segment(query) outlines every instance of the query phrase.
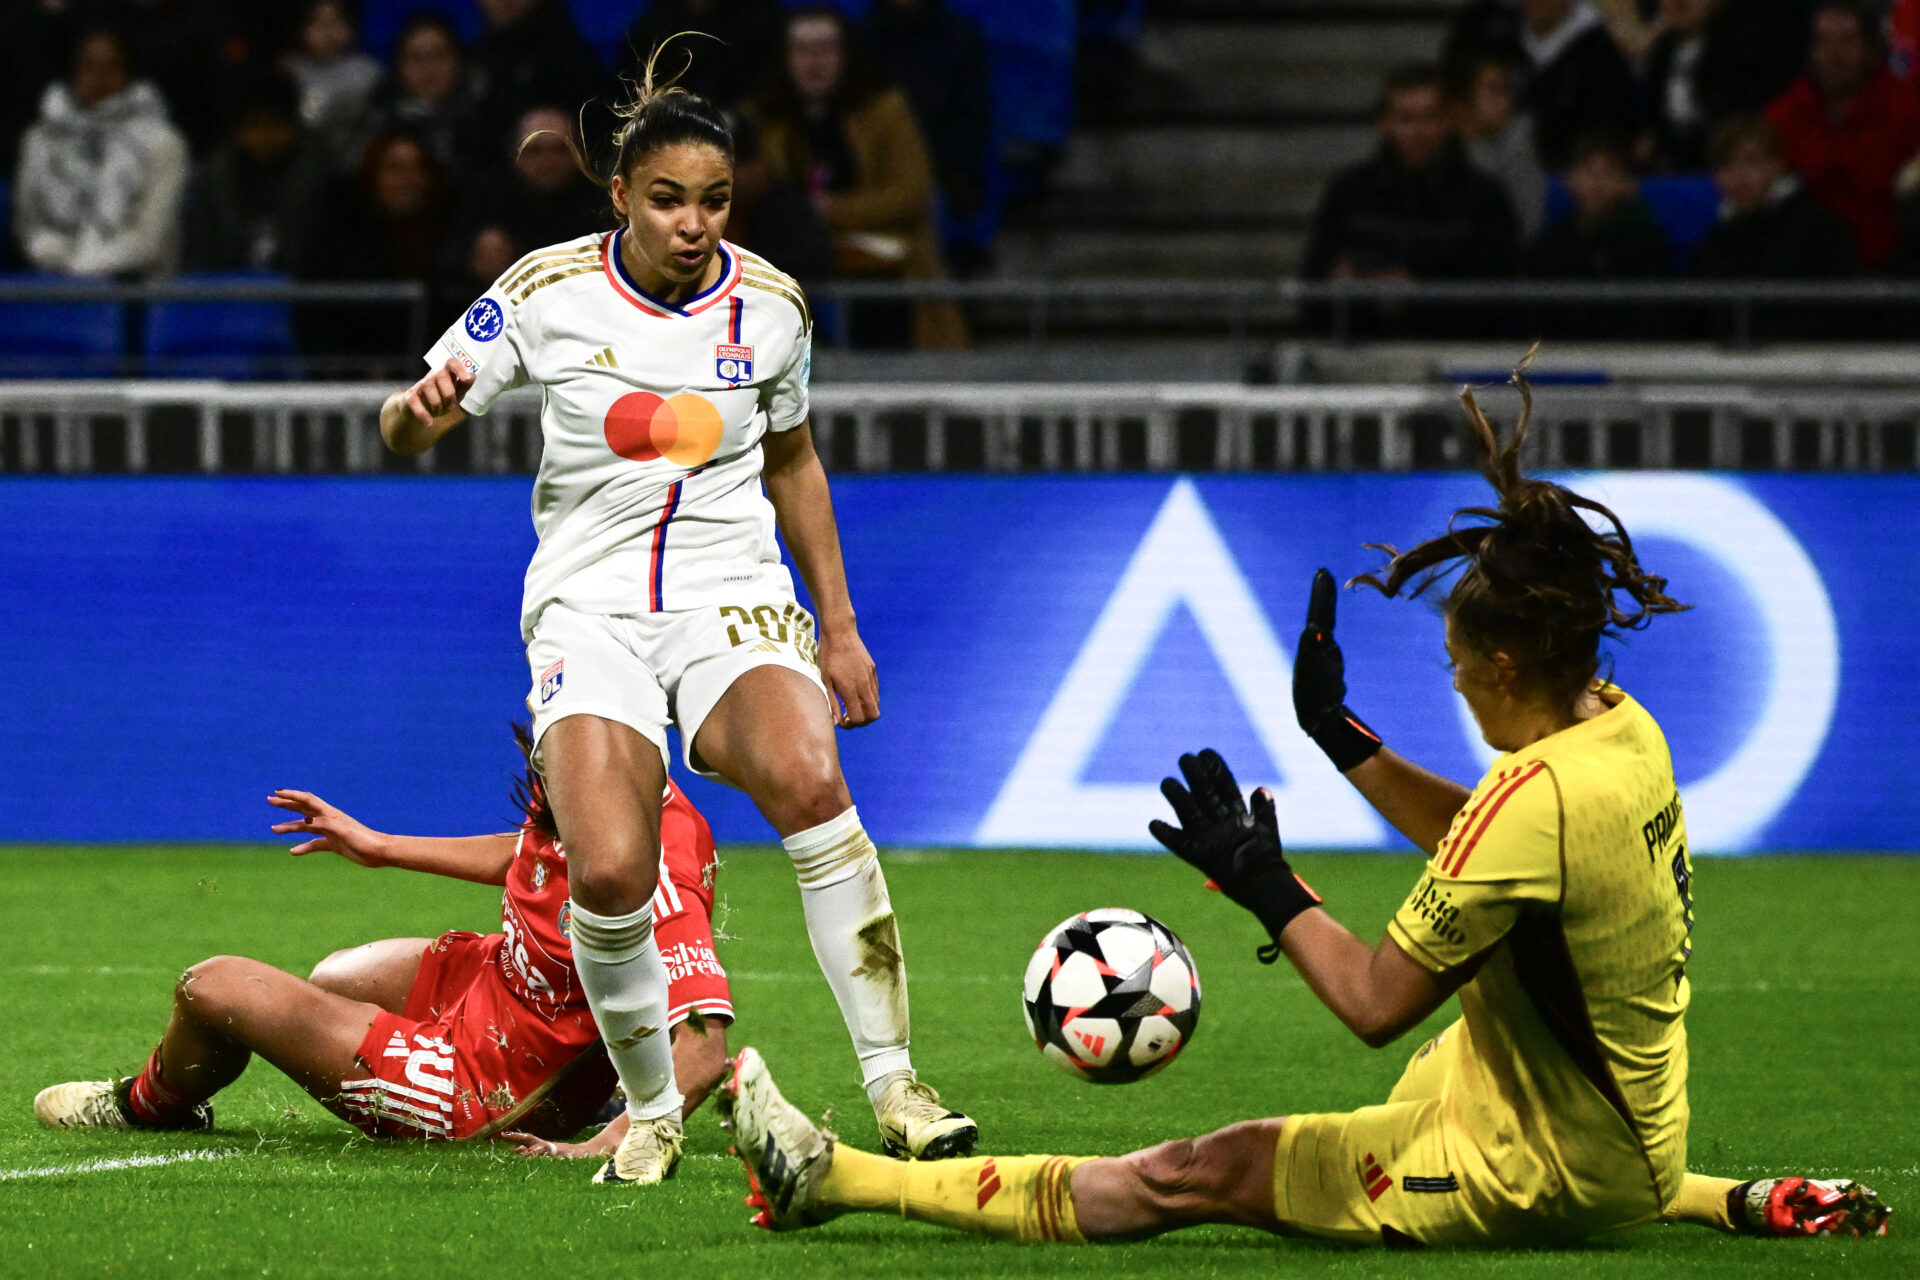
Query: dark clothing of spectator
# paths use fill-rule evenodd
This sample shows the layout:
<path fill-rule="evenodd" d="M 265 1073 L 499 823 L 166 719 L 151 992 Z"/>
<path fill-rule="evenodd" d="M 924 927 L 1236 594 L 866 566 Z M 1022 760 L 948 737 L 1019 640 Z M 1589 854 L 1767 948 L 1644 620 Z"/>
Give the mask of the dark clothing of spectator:
<path fill-rule="evenodd" d="M 1323 192 L 1313 218 L 1301 274 L 1307 279 L 1406 275 L 1418 280 L 1499 278 L 1512 275 L 1518 225 L 1505 187 L 1467 162 L 1463 148 L 1454 143 L 1423 171 L 1408 170 L 1384 144 L 1374 157 L 1337 173 Z M 1484 313 L 1443 305 L 1399 306 L 1354 305 L 1348 312 L 1352 333 L 1369 336 L 1489 335 Z M 1309 322 L 1324 327 L 1331 314 L 1315 307 Z"/>
<path fill-rule="evenodd" d="M 1417 280 L 1496 278 L 1512 274 L 1517 224 L 1507 193 L 1498 181 L 1470 165 L 1456 144 L 1424 171 L 1409 171 L 1385 146 L 1372 158 L 1342 170 L 1329 182 L 1314 213 L 1302 270 L 1304 279 L 1325 280 L 1340 270 L 1363 275 L 1403 272 Z"/>
<path fill-rule="evenodd" d="M 984 38 L 976 23 L 951 11 L 942 0 L 918 0 L 910 6 L 880 0 L 870 11 L 861 31 L 870 53 L 904 89 L 932 157 L 938 186 L 948 211 L 958 218 L 970 218 L 982 209 L 988 152 L 993 127 L 989 61 Z"/>
<path fill-rule="evenodd" d="M 1520 40 L 1527 61 L 1518 105 L 1535 120 L 1535 144 L 1542 166 L 1554 173 L 1569 165 L 1575 144 L 1594 131 L 1633 132 L 1638 104 L 1632 70 L 1598 13 L 1586 3 L 1577 4 L 1562 27 L 1541 41 L 1523 29 Z"/>
<path fill-rule="evenodd" d="M 614 226 L 608 194 L 582 176 L 558 191 L 542 191 L 525 182 L 511 164 L 483 174 L 477 183 L 463 184 L 461 227 L 450 240 L 464 254 L 476 234 L 491 227 L 503 231 L 514 244 L 517 257 Z M 480 290 L 491 281 L 479 281 Z"/>
<path fill-rule="evenodd" d="M 308 274 L 332 172 L 331 156 L 316 138 L 304 139 L 275 165 L 259 165 L 230 143 L 217 150 L 200 167 L 190 190 L 185 232 L 184 265 L 189 270 L 210 271 L 253 270 L 282 272 L 296 276 Z"/>
<path fill-rule="evenodd" d="M 1896 243 L 1894 176 L 1920 149 L 1920 98 L 1889 71 L 1881 68 L 1840 118 L 1831 118 L 1823 98 L 1810 79 L 1803 77 L 1765 111 L 1780 137 L 1782 157 L 1801 176 L 1814 196 L 1843 220 L 1852 231 L 1861 261 L 1872 270 L 1886 265 Z"/>
<path fill-rule="evenodd" d="M 604 71 L 581 35 L 569 8 L 559 0 L 541 0 L 520 19 L 507 26 L 488 26 L 471 48 L 470 69 L 477 96 L 474 121 L 480 154 L 490 157 L 516 141 L 509 136 L 526 111 L 537 106 L 558 106 L 570 112 L 604 90 Z M 587 137 L 605 136 L 604 122 L 590 117 Z"/>
<path fill-rule="evenodd" d="M 1714 279 L 1840 279 L 1858 274 L 1859 262 L 1849 229 L 1797 180 L 1790 177 L 1764 206 L 1746 213 L 1725 216 L 1708 232 L 1694 253 L 1693 274 Z"/>
<path fill-rule="evenodd" d="M 677 83 L 724 108 L 734 109 L 754 94 L 777 73 L 785 23 L 779 0 L 657 0 L 627 29 L 623 71 L 636 79 L 649 55 L 668 38 L 682 32 L 702 32 L 716 39 L 682 39 L 664 54 L 659 65 L 668 76 L 686 69 Z"/>
<path fill-rule="evenodd" d="M 1484 58 L 1496 59 L 1516 68 L 1524 67 L 1526 59 L 1522 46 L 1523 20 L 1513 0 L 1474 0 L 1454 12 L 1443 40 L 1442 64 L 1454 68 L 1464 67 Z"/>
<path fill-rule="evenodd" d="M 52 7 L 40 0 L 17 0 L 0 7 L 0 173 L 13 174 L 24 132 L 39 116 L 41 101 L 48 86 L 61 77 L 68 65 L 73 41 L 79 31 L 71 4 Z"/>
<path fill-rule="evenodd" d="M 1673 248 L 1645 202 L 1637 198 L 1627 201 L 1593 224 L 1587 224 L 1575 213 L 1567 213 L 1548 225 L 1525 253 L 1524 272 L 1530 278 L 1548 280 L 1613 280 L 1658 278 L 1670 273 Z"/>
<path fill-rule="evenodd" d="M 498 156 L 507 143 L 496 138 L 493 145 L 485 145 L 478 126 L 477 100 L 470 91 L 471 81 L 463 81 L 461 87 L 435 103 L 403 94 L 391 79 L 377 93 L 363 121 L 361 141 L 388 130 L 399 129 L 422 138 L 439 163 L 455 173 L 469 173 Z M 349 167 L 358 160 L 357 147 L 347 158 Z"/>
<path fill-rule="evenodd" d="M 1636 196 L 1591 224 L 1569 212 L 1546 227 L 1525 253 L 1524 272 L 1530 279 L 1570 281 L 1610 281 L 1660 278 L 1671 274 L 1672 248 L 1646 203 Z M 1535 311 L 1539 330 L 1554 337 L 1621 338 L 1664 335 L 1665 327 L 1659 313 L 1643 306 L 1544 304 Z"/>
<path fill-rule="evenodd" d="M 1694 251 L 1693 274 L 1707 279 L 1845 279 L 1859 274 L 1859 261 L 1850 231 L 1838 217 L 1819 203 L 1796 177 L 1783 178 L 1766 204 L 1747 213 L 1722 217 Z M 1748 312 L 1745 339 L 1768 341 L 1803 339 L 1869 339 L 1885 336 L 1889 315 L 1875 307 L 1795 302 L 1752 305 Z"/>
<path fill-rule="evenodd" d="M 1673 29 L 1662 33 L 1648 49 L 1642 65 L 1640 115 L 1651 134 L 1655 167 L 1673 170 L 1696 170 L 1706 167 L 1705 142 L 1713 124 L 1730 115 L 1758 112 L 1785 87 L 1783 83 L 1756 74 L 1756 67 L 1764 64 L 1764 52 L 1741 4 L 1726 0 L 1697 38 Z"/>
<path fill-rule="evenodd" d="M 225 130 L 220 111 L 229 73 L 257 52 L 248 41 L 248 32 L 223 0 L 107 0 L 95 6 L 95 13 L 123 35 L 132 53 L 136 74 L 153 81 L 167 105 L 169 116 L 186 138 L 195 155 L 204 154 L 218 144 Z"/>
<path fill-rule="evenodd" d="M 402 281 L 434 282 L 448 224 L 445 200 L 435 199 L 415 215 L 398 219 L 384 216 L 366 195 L 361 182 L 351 177 L 336 180 L 324 204 L 325 213 L 306 274 L 310 279 L 345 282 Z M 363 305 L 314 304 L 296 309 L 296 321 L 303 351 L 315 355 L 395 358 L 394 373 L 413 370 L 418 364 L 418 351 L 411 351 L 408 309 L 395 304 Z"/>

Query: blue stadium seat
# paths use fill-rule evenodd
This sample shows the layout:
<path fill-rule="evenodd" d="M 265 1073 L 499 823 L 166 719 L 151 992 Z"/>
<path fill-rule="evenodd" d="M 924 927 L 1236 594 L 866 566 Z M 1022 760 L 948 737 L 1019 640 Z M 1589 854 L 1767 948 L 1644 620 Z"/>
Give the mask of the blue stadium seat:
<path fill-rule="evenodd" d="M 402 23 L 415 12 L 428 9 L 443 13 L 453 22 L 463 41 L 470 42 L 478 36 L 482 26 L 479 12 L 472 0 L 368 0 L 362 9 L 362 47 L 385 63 L 391 64 L 393 42 Z"/>
<path fill-rule="evenodd" d="M 583 37 L 608 67 L 617 67 L 624 52 L 624 37 L 627 29 L 648 5 L 638 0 L 570 0 L 570 8 Z"/>
<path fill-rule="evenodd" d="M 143 347 L 148 373 L 155 376 L 250 378 L 285 370 L 284 361 L 296 352 L 290 305 L 283 301 L 165 301 L 148 304 Z M 237 272 L 188 273 L 177 278 L 180 283 L 285 282 L 286 277 L 269 273 Z"/>
<path fill-rule="evenodd" d="M 0 375 L 18 377 L 84 377 L 107 376 L 118 373 L 125 331 L 125 307 L 118 302 L 47 300 L 0 302 Z M 47 281 L 60 278 L 43 273 L 0 273 L 0 282 Z"/>
<path fill-rule="evenodd" d="M 1694 250 L 1718 220 L 1719 194 L 1710 177 L 1703 173 L 1679 173 L 1647 177 L 1641 180 L 1641 193 L 1656 221 L 1672 244 L 1674 272 L 1683 272 L 1691 260 Z M 1563 183 L 1556 177 L 1550 181 L 1544 218 L 1550 223 L 1572 210 L 1571 198 Z"/>

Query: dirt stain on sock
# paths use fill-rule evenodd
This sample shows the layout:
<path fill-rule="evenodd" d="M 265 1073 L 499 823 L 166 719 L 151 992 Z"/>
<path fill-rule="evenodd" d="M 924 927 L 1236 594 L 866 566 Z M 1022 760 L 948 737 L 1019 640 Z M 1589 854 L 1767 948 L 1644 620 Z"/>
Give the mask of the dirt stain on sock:
<path fill-rule="evenodd" d="M 895 915 L 890 912 L 868 921 L 855 933 L 860 963 L 849 976 L 865 979 L 881 988 L 881 997 L 888 1009 L 890 1026 L 872 1030 L 885 1032 L 884 1039 L 906 1028 L 908 1013 L 907 991 L 903 960 Z"/>

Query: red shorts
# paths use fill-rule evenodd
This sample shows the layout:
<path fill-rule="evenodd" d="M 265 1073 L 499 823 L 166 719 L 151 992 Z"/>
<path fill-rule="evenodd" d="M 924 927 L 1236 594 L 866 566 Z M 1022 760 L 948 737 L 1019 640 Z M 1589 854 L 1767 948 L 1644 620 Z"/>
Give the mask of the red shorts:
<path fill-rule="evenodd" d="M 611 1093 L 617 1080 L 585 1005 L 552 1021 L 521 1003 L 505 985 L 493 963 L 504 936 L 449 932 L 426 947 L 403 1013 L 379 1012 L 357 1052 L 367 1076 L 342 1082 L 341 1095 L 347 1118 L 370 1137 L 469 1139 L 513 1128 L 552 1138 L 568 1138 L 585 1126 Z M 669 976 L 670 1028 L 694 1012 L 733 1019 L 727 978 L 714 953 L 710 921 L 696 902 L 657 921 L 654 932 Z"/>

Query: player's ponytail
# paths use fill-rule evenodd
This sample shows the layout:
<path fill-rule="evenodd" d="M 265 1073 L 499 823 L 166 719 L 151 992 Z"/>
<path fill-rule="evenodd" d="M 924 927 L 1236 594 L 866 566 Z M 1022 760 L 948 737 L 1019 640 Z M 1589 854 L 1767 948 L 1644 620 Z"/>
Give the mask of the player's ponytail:
<path fill-rule="evenodd" d="M 614 175 L 628 176 L 640 161 L 662 147 L 692 143 L 715 147 L 732 164 L 736 155 L 733 133 L 725 113 L 708 100 L 676 84 L 691 64 L 691 52 L 680 72 L 664 80 L 658 78 L 658 61 L 669 44 L 682 36 L 706 34 L 687 30 L 666 38 L 648 56 L 638 80 L 622 77 L 628 94 L 611 108 L 620 123 L 613 134 L 614 162 L 608 173 L 599 173 L 571 136 L 562 138 L 581 173 L 604 190 L 608 188 Z M 521 140 L 520 148 L 545 131 L 538 131 Z"/>
<path fill-rule="evenodd" d="M 557 826 L 545 793 L 543 780 L 533 761 L 534 740 L 529 729 L 516 721 L 511 725 L 516 744 L 520 750 L 525 766 L 525 773 L 515 780 L 512 795 L 513 802 L 522 814 L 527 824 L 537 831 L 551 838 L 558 839 Z"/>
<path fill-rule="evenodd" d="M 1367 573 L 1351 580 L 1390 595 L 1418 596 L 1440 578 L 1459 570 L 1444 607 L 1462 639 L 1483 655 L 1503 651 L 1550 695 L 1571 705 L 1598 671 L 1598 642 L 1613 629 L 1640 629 L 1655 615 L 1690 608 L 1665 595 L 1666 579 L 1642 571 L 1627 531 L 1612 510 L 1552 482 L 1525 477 L 1520 460 L 1533 406 L 1525 371 L 1534 354 L 1530 351 L 1510 377 L 1522 397 L 1522 409 L 1511 437 L 1503 446 L 1469 389 L 1461 392 L 1480 467 L 1500 499 L 1497 508 L 1470 507 L 1457 510 L 1446 533 L 1401 552 L 1387 544 L 1367 544 L 1391 557 L 1382 577 Z"/>

